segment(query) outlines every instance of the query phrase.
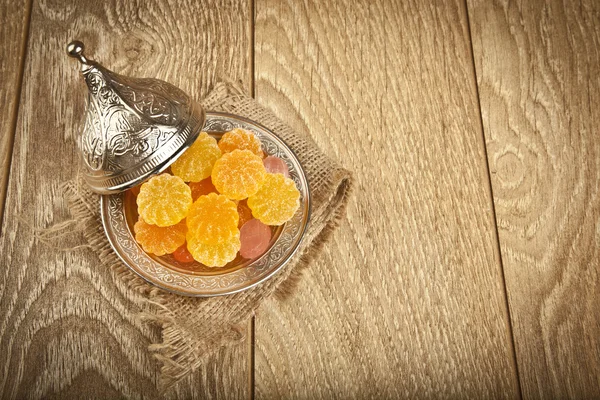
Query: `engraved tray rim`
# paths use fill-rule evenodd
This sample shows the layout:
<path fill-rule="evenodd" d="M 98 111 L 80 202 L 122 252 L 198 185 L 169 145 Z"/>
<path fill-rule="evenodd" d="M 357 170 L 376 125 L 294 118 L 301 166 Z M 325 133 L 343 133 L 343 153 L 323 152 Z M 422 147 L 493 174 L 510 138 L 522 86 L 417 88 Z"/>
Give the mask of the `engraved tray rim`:
<path fill-rule="evenodd" d="M 249 119 L 229 113 L 207 111 L 205 125 L 201 130 L 211 132 L 226 131 L 238 127 L 252 130 L 262 142 L 263 148 L 268 155 L 277 155 L 287 163 L 291 177 L 300 191 L 300 206 L 293 218 L 284 225 L 279 236 L 266 253 L 246 266 L 227 273 L 204 275 L 172 269 L 164 266 L 142 250 L 135 240 L 128 225 L 124 209 L 124 193 L 111 194 L 101 196 L 100 204 L 102 224 L 107 238 L 112 248 L 124 264 L 149 283 L 169 292 L 181 295 L 195 297 L 210 297 L 231 294 L 243 291 L 255 286 L 269 278 L 282 269 L 296 253 L 303 239 L 310 219 L 311 207 L 310 188 L 301 164 L 294 152 L 284 141 L 263 125 Z"/>

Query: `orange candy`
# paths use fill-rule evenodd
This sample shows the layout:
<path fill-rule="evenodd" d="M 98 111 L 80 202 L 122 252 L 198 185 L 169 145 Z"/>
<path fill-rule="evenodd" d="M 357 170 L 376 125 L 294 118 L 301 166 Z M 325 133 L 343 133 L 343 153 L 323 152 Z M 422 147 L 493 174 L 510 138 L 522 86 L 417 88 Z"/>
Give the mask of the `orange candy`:
<path fill-rule="evenodd" d="M 217 191 L 212 182 L 210 177 L 199 182 L 191 182 L 188 184 L 191 189 L 192 197 L 193 201 L 196 201 L 200 196 L 209 194 L 210 193 L 216 193 Z"/>
<path fill-rule="evenodd" d="M 174 175 L 181 177 L 185 182 L 198 182 L 211 176 L 212 169 L 214 164 L 221 155 L 221 151 L 218 146 L 216 140 L 205 132 L 202 131 L 192 146 L 188 149 L 171 165 L 171 169 Z"/>
<path fill-rule="evenodd" d="M 248 150 L 236 150 L 225 154 L 215 163 L 212 173 L 212 182 L 219 192 L 231 199 L 238 200 L 244 199 L 256 193 L 262 184 L 267 174 L 261 158 Z"/>
<path fill-rule="evenodd" d="M 240 228 L 247 222 L 251 219 L 253 219 L 252 213 L 250 209 L 247 204 L 247 200 L 242 200 L 238 202 L 237 209 L 239 215 L 239 219 L 238 226 Z"/>
<path fill-rule="evenodd" d="M 222 152 L 223 153 L 228 153 L 237 150 L 248 150 L 262 158 L 263 154 L 260 140 L 255 136 L 253 132 L 238 128 L 237 128 L 225 133 L 219 141 L 218 145 Z"/>
<path fill-rule="evenodd" d="M 253 216 L 266 225 L 280 225 L 291 219 L 299 207 L 299 200 L 300 194 L 293 180 L 287 178 L 282 174 L 267 174 L 265 181 L 258 192 L 248 198 L 247 202 L 249 207 L 252 211 Z"/>
<path fill-rule="evenodd" d="M 239 232 L 236 228 L 236 234 L 224 241 L 211 244 L 203 243 L 194 233 L 188 232 L 187 239 L 187 248 L 195 260 L 209 267 L 220 267 L 224 266 L 229 262 L 235 259 L 239 250 L 241 245 Z"/>
<path fill-rule="evenodd" d="M 215 244 L 229 239 L 233 236 L 238 233 L 238 224 L 239 218 L 236 204 L 232 201 L 228 200 L 225 196 L 213 193 L 199 197 L 193 204 L 186 219 L 189 232 L 194 235 L 197 241 L 207 244 Z"/>
<path fill-rule="evenodd" d="M 136 241 L 140 244 L 145 252 L 160 256 L 172 253 L 185 243 L 187 228 L 184 221 L 172 226 L 164 227 L 149 224 L 140 218 L 134 226 L 135 237 Z"/>
<path fill-rule="evenodd" d="M 194 259 L 190 252 L 189 252 L 185 243 L 184 244 L 175 250 L 172 254 L 174 258 L 178 261 L 182 263 L 189 263 L 194 261 Z"/>
<path fill-rule="evenodd" d="M 139 195 L 141 187 L 141 185 L 137 185 L 139 186 L 134 186 L 133 188 L 129 189 L 129 193 L 130 193 L 135 197 L 137 197 Z"/>
<path fill-rule="evenodd" d="M 136 200 L 138 207 L 138 214 L 145 222 L 162 227 L 174 225 L 178 223 L 185 218 L 192 203 L 191 189 L 185 183 L 181 178 L 163 173 L 163 174 L 153 177 L 141 185 L 140 192 Z"/>

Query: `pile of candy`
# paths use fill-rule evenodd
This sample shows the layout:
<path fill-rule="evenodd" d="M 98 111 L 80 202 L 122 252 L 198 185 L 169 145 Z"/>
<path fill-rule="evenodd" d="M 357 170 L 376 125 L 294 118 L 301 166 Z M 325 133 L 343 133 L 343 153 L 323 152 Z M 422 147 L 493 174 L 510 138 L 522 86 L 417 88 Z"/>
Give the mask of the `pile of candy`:
<path fill-rule="evenodd" d="M 136 195 L 139 219 L 134 227 L 136 240 L 146 252 L 160 256 L 171 253 L 178 262 L 188 263 L 195 260 L 209 267 L 222 267 L 239 256 L 248 259 L 253 259 L 263 254 L 269 246 L 272 233 L 270 226 L 282 225 L 293 217 L 299 206 L 300 193 L 289 176 L 287 165 L 279 158 L 271 156 L 265 158 L 260 141 L 252 132 L 241 129 L 235 129 L 224 134 L 219 142 L 205 132 L 201 133 L 193 145 L 171 165 L 172 174 L 166 173 L 153 177 L 132 191 Z"/>

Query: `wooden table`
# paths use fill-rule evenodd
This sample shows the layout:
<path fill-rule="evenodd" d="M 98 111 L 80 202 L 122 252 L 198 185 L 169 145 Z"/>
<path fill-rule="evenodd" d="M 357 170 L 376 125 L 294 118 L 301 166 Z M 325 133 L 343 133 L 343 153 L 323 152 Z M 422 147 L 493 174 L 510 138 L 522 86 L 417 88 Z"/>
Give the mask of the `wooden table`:
<path fill-rule="evenodd" d="M 65 55 L 65 46 L 73 37 L 85 41 L 89 54 L 119 73 L 166 79 L 199 98 L 221 78 L 240 80 L 249 93 L 298 130 L 309 133 L 324 151 L 355 172 L 357 184 L 346 217 L 321 257 L 308 270 L 295 296 L 287 302 L 268 301 L 248 326 L 247 342 L 232 352 L 222 351 L 206 367 L 165 394 L 169 398 L 521 398 L 600 398 L 600 2 L 596 1 L 466 1 L 168 0 L 146 1 L 6 0 L 0 3 L 0 158 L 2 162 L 2 262 L 0 288 L 0 392 L 3 398 L 105 398 L 109 397 L 156 398 L 157 364 L 144 350 L 157 331 L 141 326 L 120 299 L 106 298 L 95 276 L 96 260 L 89 250 L 53 251 L 33 236 L 31 226 L 46 226 L 69 217 L 60 201 L 59 184 L 73 177 L 77 160 L 75 142 L 81 123 L 85 92 L 75 64 Z M 80 299 L 68 290 L 78 285 L 89 285 L 88 295 Z M 40 307 L 40 298 L 56 298 L 55 309 Z M 97 341 L 98 330 L 113 332 L 110 341 Z M 64 304 L 75 305 L 78 312 L 62 313 Z M 46 274 L 33 275 L 42 265 Z"/>

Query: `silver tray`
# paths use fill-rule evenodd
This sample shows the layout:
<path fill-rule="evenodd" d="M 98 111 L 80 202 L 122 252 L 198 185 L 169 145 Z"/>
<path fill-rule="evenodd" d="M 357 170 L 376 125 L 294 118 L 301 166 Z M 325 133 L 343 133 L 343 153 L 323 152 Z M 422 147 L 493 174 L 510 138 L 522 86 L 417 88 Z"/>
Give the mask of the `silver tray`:
<path fill-rule="evenodd" d="M 292 219 L 280 227 L 274 228 L 272 241 L 269 250 L 259 258 L 254 260 L 244 260 L 239 257 L 222 268 L 209 268 L 196 262 L 187 264 L 180 263 L 170 255 L 158 257 L 145 253 L 135 240 L 133 233 L 133 225 L 137 218 L 135 206 L 127 193 L 121 193 L 101 196 L 101 211 L 102 221 L 106 235 L 115 252 L 127 266 L 147 281 L 163 289 L 180 295 L 206 297 L 229 294 L 245 290 L 254 286 L 275 274 L 288 262 L 297 250 L 303 238 L 310 216 L 310 193 L 307 179 L 300 163 L 291 149 L 269 129 L 255 122 L 235 115 L 215 112 L 207 112 L 205 125 L 203 130 L 218 138 L 223 133 L 237 127 L 253 131 L 261 141 L 265 153 L 279 157 L 285 161 L 289 169 L 290 177 L 295 183 L 300 192 L 300 207 Z"/>

